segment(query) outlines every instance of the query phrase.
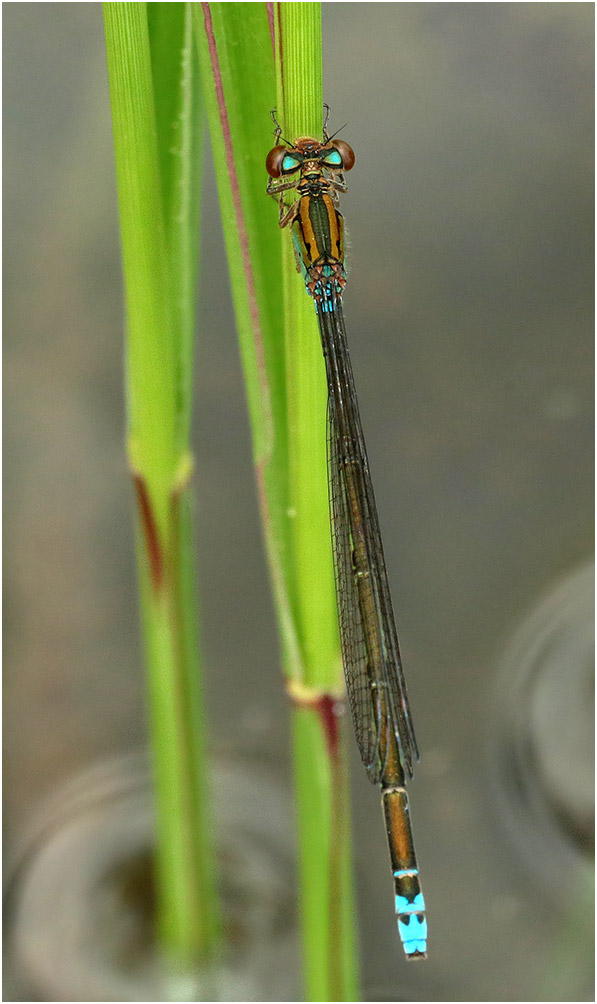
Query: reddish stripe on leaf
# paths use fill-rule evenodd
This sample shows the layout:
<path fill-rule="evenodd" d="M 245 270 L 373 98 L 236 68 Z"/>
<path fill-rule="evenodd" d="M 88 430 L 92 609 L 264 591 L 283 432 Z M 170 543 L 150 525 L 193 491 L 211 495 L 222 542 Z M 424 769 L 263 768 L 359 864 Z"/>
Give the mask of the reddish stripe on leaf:
<path fill-rule="evenodd" d="M 164 579 L 164 564 L 157 526 L 152 510 L 150 497 L 144 481 L 139 475 L 133 475 L 133 479 L 143 535 L 147 554 L 151 581 L 155 592 L 159 591 Z"/>
<path fill-rule="evenodd" d="M 266 6 L 272 44 L 272 48 L 275 56 L 275 22 L 274 3 L 268 2 Z"/>
<path fill-rule="evenodd" d="M 336 761 L 339 753 L 340 737 L 340 717 L 343 713 L 344 703 L 338 696 L 332 693 L 312 690 L 306 685 L 287 680 L 287 691 L 292 701 L 296 706 L 315 711 L 323 731 L 329 756 L 331 761 Z"/>
<path fill-rule="evenodd" d="M 245 277 L 249 309 L 254 336 L 258 368 L 263 390 L 263 399 L 268 401 L 268 392 L 262 334 L 252 268 L 248 236 L 245 224 L 240 191 L 236 170 L 230 125 L 228 117 L 215 36 L 209 3 L 202 3 L 205 25 L 223 136 L 226 152 L 226 159 L 238 234 Z"/>
<path fill-rule="evenodd" d="M 329 694 L 323 694 L 319 699 L 316 704 L 325 735 L 327 747 L 330 754 L 330 758 L 335 760 L 338 755 L 340 736 L 340 716 L 342 709 L 342 704 L 337 698 Z"/>

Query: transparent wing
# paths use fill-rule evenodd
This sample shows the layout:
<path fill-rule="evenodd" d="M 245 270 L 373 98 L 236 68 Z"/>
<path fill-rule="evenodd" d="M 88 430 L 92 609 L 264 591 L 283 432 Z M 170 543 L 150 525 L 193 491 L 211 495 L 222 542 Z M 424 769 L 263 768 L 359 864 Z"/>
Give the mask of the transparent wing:
<path fill-rule="evenodd" d="M 372 780 L 382 778 L 391 735 L 395 735 L 404 772 L 411 776 L 418 753 L 408 700 L 392 606 L 378 518 L 345 334 L 341 303 L 336 299 L 332 309 L 318 311 L 328 377 L 328 446 L 331 509 L 341 641 L 347 687 L 359 750 Z M 355 545 L 354 534 L 359 538 Z"/>
<path fill-rule="evenodd" d="M 373 687 L 375 669 L 369 666 L 352 555 L 353 551 L 347 508 L 347 499 L 343 468 L 339 460 L 338 437 L 333 407 L 328 400 L 327 419 L 328 466 L 330 514 L 340 638 L 345 679 L 356 739 L 362 760 L 372 781 L 376 783 L 380 776 L 379 746 L 382 712 L 378 689 Z"/>

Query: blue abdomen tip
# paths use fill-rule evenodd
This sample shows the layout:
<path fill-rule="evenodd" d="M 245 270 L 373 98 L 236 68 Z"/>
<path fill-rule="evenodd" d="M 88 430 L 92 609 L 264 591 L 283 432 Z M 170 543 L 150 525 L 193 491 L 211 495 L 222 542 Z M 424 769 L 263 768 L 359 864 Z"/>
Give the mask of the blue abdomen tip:
<path fill-rule="evenodd" d="M 406 954 L 421 953 L 425 953 L 426 949 L 427 935 L 427 923 L 425 917 L 420 915 L 412 914 L 404 918 L 404 916 L 398 918 L 398 926 L 399 932 Z"/>

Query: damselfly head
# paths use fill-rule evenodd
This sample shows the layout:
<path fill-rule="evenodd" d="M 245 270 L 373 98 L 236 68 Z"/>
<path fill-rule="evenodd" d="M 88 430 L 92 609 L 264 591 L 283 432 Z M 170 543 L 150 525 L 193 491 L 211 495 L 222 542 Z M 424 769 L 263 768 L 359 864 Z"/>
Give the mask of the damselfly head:
<path fill-rule="evenodd" d="M 295 143 L 296 149 L 304 154 L 306 159 L 317 160 L 325 167 L 332 170 L 350 170 L 354 164 L 355 160 L 354 152 L 348 143 L 342 140 L 327 140 L 323 143 L 312 138 L 306 137 L 297 139 Z"/>
<path fill-rule="evenodd" d="M 353 167 L 355 160 L 355 155 L 349 144 L 342 140 L 337 140 L 323 144 L 310 137 L 301 137 L 296 140 L 294 146 L 279 145 L 270 150 L 266 159 L 266 169 L 271 178 L 279 178 L 284 175 L 291 175 L 299 171 L 304 163 L 318 163 L 321 167 L 334 171 L 348 171 Z"/>

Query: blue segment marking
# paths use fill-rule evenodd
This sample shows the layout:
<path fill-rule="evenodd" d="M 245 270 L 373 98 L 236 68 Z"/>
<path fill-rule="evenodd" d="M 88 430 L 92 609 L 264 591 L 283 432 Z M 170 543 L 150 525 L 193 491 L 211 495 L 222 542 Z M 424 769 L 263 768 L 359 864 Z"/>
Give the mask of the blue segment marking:
<path fill-rule="evenodd" d="M 396 902 L 396 914 L 412 914 L 423 913 L 425 910 L 425 904 L 423 895 L 420 891 L 412 900 L 405 896 L 397 894 L 395 898 Z"/>
<path fill-rule="evenodd" d="M 313 295 L 314 296 L 316 313 L 322 312 L 325 313 L 335 312 L 336 306 L 335 300 L 329 298 L 336 292 L 336 296 L 339 296 L 339 292 L 334 290 L 333 287 L 327 286 L 323 287 L 318 285 Z"/>
<path fill-rule="evenodd" d="M 417 875 L 420 873 L 416 867 L 411 869 L 405 869 L 393 872 L 394 878 L 401 878 L 401 877 Z"/>

